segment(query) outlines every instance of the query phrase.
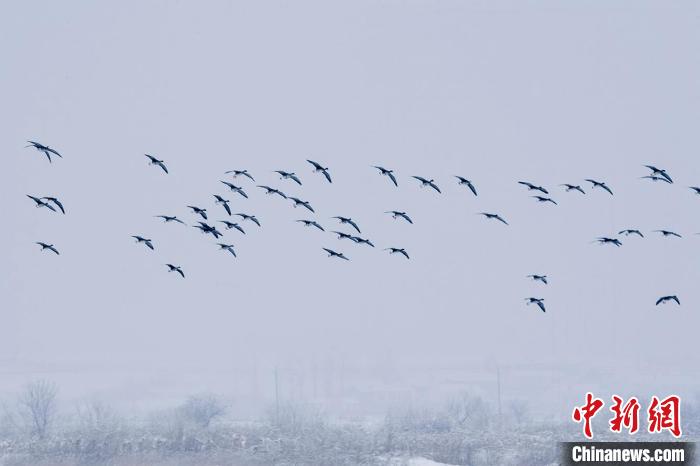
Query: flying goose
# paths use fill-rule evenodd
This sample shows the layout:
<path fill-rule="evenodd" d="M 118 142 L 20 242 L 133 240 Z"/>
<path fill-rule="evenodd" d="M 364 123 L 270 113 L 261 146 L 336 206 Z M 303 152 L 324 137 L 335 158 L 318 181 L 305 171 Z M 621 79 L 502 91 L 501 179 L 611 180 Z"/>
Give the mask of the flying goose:
<path fill-rule="evenodd" d="M 236 215 L 241 217 L 244 221 L 250 221 L 254 222 L 257 226 L 261 227 L 261 224 L 255 215 L 250 215 L 243 213 L 237 213 Z"/>
<path fill-rule="evenodd" d="M 154 250 L 154 247 L 151 239 L 149 239 L 136 235 L 132 235 L 132 238 L 136 239 L 136 243 L 142 243 L 146 246 L 152 250 Z"/>
<path fill-rule="evenodd" d="M 229 204 L 230 201 L 223 198 L 222 196 L 218 195 L 213 195 L 216 199 L 215 203 L 217 204 L 221 204 L 224 208 L 229 216 L 231 215 L 231 210 Z"/>
<path fill-rule="evenodd" d="M 531 196 L 538 201 L 538 202 L 543 203 L 549 202 L 555 205 L 557 205 L 557 202 L 552 199 L 548 197 L 545 197 L 537 195 L 535 196 Z"/>
<path fill-rule="evenodd" d="M 241 233 L 246 234 L 242 227 L 237 223 L 226 221 L 219 221 L 225 225 L 227 230 L 234 228 L 241 232 Z"/>
<path fill-rule="evenodd" d="M 221 181 L 221 183 L 225 184 L 232 191 L 237 193 L 243 197 L 248 199 L 248 196 L 242 188 L 235 185 L 229 182 L 225 181 Z"/>
<path fill-rule="evenodd" d="M 653 175 L 649 175 L 645 176 L 639 178 L 641 179 L 648 179 L 654 182 L 662 181 L 663 182 L 670 184 L 672 184 L 672 181 L 670 181 L 666 178 L 661 176 Z"/>
<path fill-rule="evenodd" d="M 39 151 L 44 153 L 47 157 L 50 163 L 52 162 L 51 153 L 61 158 L 63 156 L 55 150 L 47 146 L 34 141 L 26 141 L 30 143 L 27 147 L 33 147 Z"/>
<path fill-rule="evenodd" d="M 671 177 L 670 177 L 665 169 L 660 169 L 654 166 L 650 165 L 645 165 L 645 167 L 651 170 L 653 176 L 659 176 L 663 178 L 670 183 L 673 183 L 673 181 Z"/>
<path fill-rule="evenodd" d="M 601 182 L 591 179 L 587 179 L 584 181 L 587 181 L 591 183 L 593 189 L 598 188 L 604 189 L 606 191 L 611 195 L 613 195 L 613 193 L 611 189 L 604 183 L 606 182 Z"/>
<path fill-rule="evenodd" d="M 303 225 L 307 227 L 313 226 L 322 231 L 326 231 L 325 230 L 320 224 L 315 221 L 311 220 L 300 219 L 295 221 L 298 222 L 305 224 Z"/>
<path fill-rule="evenodd" d="M 585 194 L 585 192 L 581 187 L 580 185 L 576 185 L 564 183 L 566 184 L 564 184 L 559 185 L 565 187 L 567 192 L 574 190 L 580 192 L 581 194 Z"/>
<path fill-rule="evenodd" d="M 454 175 L 458 180 L 458 184 L 461 185 L 465 185 L 470 189 L 472 193 L 476 196 L 478 195 L 476 190 L 472 182 L 469 180 L 461 176 L 455 175 Z"/>
<path fill-rule="evenodd" d="M 284 193 L 277 189 L 272 188 L 268 186 L 262 185 L 258 185 L 257 187 L 261 188 L 266 190 L 266 194 L 269 195 L 276 194 L 280 196 L 285 199 L 287 199 L 287 197 Z"/>
<path fill-rule="evenodd" d="M 199 228 L 202 233 L 207 234 L 207 233 L 212 235 L 217 239 L 222 236 L 223 236 L 221 232 L 220 232 L 214 227 L 204 222 L 199 221 L 199 225 L 193 225 L 194 228 Z"/>
<path fill-rule="evenodd" d="M 338 235 L 338 239 L 346 239 L 353 240 L 353 236 L 349 234 L 347 234 L 343 232 L 335 231 L 331 231 L 334 233 Z"/>
<path fill-rule="evenodd" d="M 484 215 L 487 219 L 494 219 L 499 221 L 505 224 L 505 225 L 509 225 L 507 221 L 503 219 L 500 215 L 491 213 L 483 212 L 480 213 L 480 215 Z"/>
<path fill-rule="evenodd" d="M 150 161 L 150 165 L 156 165 L 160 167 L 166 174 L 169 173 L 167 168 L 165 165 L 163 160 L 160 160 L 148 154 L 144 154 Z"/>
<path fill-rule="evenodd" d="M 397 181 L 393 172 L 393 170 L 390 170 L 380 166 L 372 166 L 375 168 L 379 170 L 381 175 L 389 177 L 395 186 L 398 186 Z"/>
<path fill-rule="evenodd" d="M 336 216 L 332 218 L 334 218 L 339 220 L 341 224 L 348 224 L 352 226 L 358 233 L 362 233 L 361 232 L 359 228 L 355 222 L 350 218 L 340 216 Z"/>
<path fill-rule="evenodd" d="M 47 202 L 44 201 L 40 198 L 30 195 L 26 195 L 36 203 L 36 207 L 39 208 L 44 207 L 56 212 L 56 210 L 52 205 Z"/>
<path fill-rule="evenodd" d="M 665 296 L 661 297 L 656 301 L 656 305 L 663 304 L 667 302 L 674 301 L 679 305 L 680 305 L 680 303 L 679 298 L 675 295 L 668 295 L 670 296 Z"/>
<path fill-rule="evenodd" d="M 375 246 L 369 239 L 365 239 L 358 236 L 351 236 L 351 240 L 358 244 L 365 244 L 372 247 L 376 247 Z"/>
<path fill-rule="evenodd" d="M 388 213 L 391 214 L 393 219 L 402 218 L 406 221 L 411 224 L 413 224 L 413 222 L 410 217 L 405 213 L 407 212 L 395 211 L 388 211 L 384 213 Z"/>
<path fill-rule="evenodd" d="M 527 187 L 530 191 L 534 190 L 542 192 L 544 194 L 549 194 L 549 193 L 546 189 L 541 186 L 538 186 L 526 181 L 518 181 L 518 183 Z"/>
<path fill-rule="evenodd" d="M 538 307 L 543 311 L 541 312 L 546 312 L 546 310 L 544 304 L 544 299 L 542 298 L 537 298 L 531 297 L 525 299 L 527 305 L 533 304 L 533 303 L 538 305 Z"/>
<path fill-rule="evenodd" d="M 281 170 L 276 170 L 275 172 L 279 174 L 281 177 L 281 179 L 291 179 L 297 183 L 298 185 L 302 185 L 302 183 L 298 177 L 294 172 L 288 172 Z"/>
<path fill-rule="evenodd" d="M 300 205 L 304 207 L 310 211 L 315 213 L 314 209 L 313 209 L 308 201 L 303 201 L 295 197 L 289 197 L 289 199 L 293 201 L 294 205 L 295 208 Z"/>
<path fill-rule="evenodd" d="M 232 174 L 232 178 L 236 178 L 240 176 L 244 176 L 255 182 L 255 180 L 251 174 L 246 170 L 231 170 L 224 173 L 228 174 Z"/>
<path fill-rule="evenodd" d="M 176 266 L 168 263 L 169 264 L 164 264 L 169 268 L 168 272 L 175 272 L 179 273 L 182 277 L 183 278 L 185 278 L 185 275 L 180 266 Z"/>
<path fill-rule="evenodd" d="M 420 176 L 412 176 L 412 177 L 417 180 L 421 182 L 421 187 L 425 187 L 428 186 L 432 188 L 438 192 L 439 193 L 441 193 L 441 191 L 437 185 L 435 184 L 433 179 L 429 180 Z"/>
<path fill-rule="evenodd" d="M 328 254 L 328 257 L 335 257 L 346 260 L 350 260 L 342 253 L 339 253 L 331 249 L 325 247 L 321 249 L 325 250 Z"/>
<path fill-rule="evenodd" d="M 66 213 L 63 205 L 57 198 L 53 197 L 46 196 L 41 198 L 41 199 L 46 200 L 55 204 L 61 211 L 64 215 Z"/>
<path fill-rule="evenodd" d="M 547 275 L 543 275 L 531 274 L 533 275 L 528 275 L 528 278 L 532 278 L 534 282 L 535 281 L 539 281 L 545 284 L 548 284 L 548 280 Z"/>
<path fill-rule="evenodd" d="M 234 245 L 230 244 L 221 243 L 217 243 L 220 248 L 220 250 L 225 250 L 229 252 L 235 257 L 237 257 L 237 256 L 234 249 Z"/>
<path fill-rule="evenodd" d="M 700 187 L 692 186 L 688 188 L 692 190 L 696 193 L 694 194 L 696 194 L 700 195 Z"/>
<path fill-rule="evenodd" d="M 206 209 L 204 209 L 194 206 L 186 206 L 189 207 L 193 212 L 194 213 L 199 215 L 206 220 L 207 219 L 208 219 L 206 212 Z"/>
<path fill-rule="evenodd" d="M 164 221 L 164 223 L 175 222 L 182 223 L 180 224 L 186 225 L 185 222 L 184 222 L 175 216 L 159 215 L 154 217 L 158 218 L 162 218 Z"/>
<path fill-rule="evenodd" d="M 49 244 L 41 242 L 37 242 L 35 243 L 41 246 L 41 251 L 47 250 L 47 249 L 53 252 L 57 255 L 60 255 L 59 251 L 55 248 L 53 244 Z"/>
<path fill-rule="evenodd" d="M 661 233 L 664 237 L 673 236 L 680 238 L 682 238 L 683 237 L 679 234 L 675 232 L 667 230 L 654 230 L 654 232 L 656 232 Z"/>
<path fill-rule="evenodd" d="M 321 172 L 325 177 L 329 183 L 332 183 L 331 177 L 329 173 L 328 172 L 328 167 L 324 167 L 318 163 L 314 161 L 310 160 L 307 159 L 307 162 L 314 166 L 314 172 Z"/>
<path fill-rule="evenodd" d="M 616 246 L 619 247 L 622 245 L 621 241 L 615 238 L 604 237 L 600 237 L 596 239 L 596 243 L 597 242 L 601 244 L 611 244 Z"/>
<path fill-rule="evenodd" d="M 406 259 L 410 259 L 409 255 L 408 254 L 405 249 L 401 248 L 390 247 L 383 250 L 388 250 L 390 255 L 397 254 L 402 254 Z"/>
<path fill-rule="evenodd" d="M 619 234 L 627 236 L 634 234 L 635 234 L 643 238 L 644 238 L 644 235 L 639 231 L 641 230 L 633 229 L 626 229 L 621 231 L 617 234 Z"/>

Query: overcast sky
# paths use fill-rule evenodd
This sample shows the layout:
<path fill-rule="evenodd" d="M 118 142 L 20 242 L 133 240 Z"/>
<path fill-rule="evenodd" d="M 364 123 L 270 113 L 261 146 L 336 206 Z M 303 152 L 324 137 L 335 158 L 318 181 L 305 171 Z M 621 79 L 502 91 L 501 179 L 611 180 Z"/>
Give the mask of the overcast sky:
<path fill-rule="evenodd" d="M 2 212 L 0 286 L 0 359 L 13 367 L 94 367 L 130 370 L 195 367 L 230 370 L 240 364 L 282 365 L 336 354 L 353 365 L 509 364 L 666 366 L 679 371 L 698 362 L 700 201 L 687 187 L 700 184 L 698 129 L 700 118 L 697 2 L 459 2 L 455 1 L 249 2 L 23 2 L 0 6 L 0 131 Z M 161 223 L 153 215 L 172 214 L 194 223 L 186 204 L 206 206 L 214 221 L 227 218 L 211 195 L 226 194 L 235 212 L 256 213 L 263 228 L 243 223 L 248 235 L 226 231 L 224 241 L 236 244 L 238 259 L 217 250 L 213 239 L 188 226 Z M 312 202 L 315 216 L 238 179 L 251 198 L 224 191 L 225 170 L 248 168 L 257 181 Z M 329 230 L 338 228 L 332 215 L 352 216 L 377 248 L 355 245 L 293 222 L 312 217 Z M 624 238 L 620 249 L 590 243 L 625 228 L 640 228 L 647 238 Z M 34 206 L 25 194 L 60 197 L 67 209 L 65 217 Z M 545 185 L 559 206 L 537 204 L 518 179 Z M 643 163 L 665 167 L 676 181 L 672 186 L 638 179 L 648 173 Z M 52 163 L 25 144 L 29 138 L 53 146 L 65 156 Z M 444 193 L 421 189 L 411 174 L 434 178 Z M 307 157 L 329 166 L 333 185 L 314 173 Z M 376 164 L 396 169 L 398 189 L 370 166 Z M 472 179 L 480 194 L 477 198 L 455 183 L 457 173 Z M 144 152 L 166 160 L 170 175 L 148 165 Z M 605 180 L 616 195 L 590 189 L 584 178 Z M 683 306 L 653 306 L 656 298 L 677 293 Z M 524 304 L 528 296 L 545 297 L 547 314 Z M 415 225 L 393 220 L 384 210 L 408 211 Z M 297 171 L 302 187 L 271 172 L 278 169 Z M 501 213 L 510 227 L 475 215 L 482 211 Z M 328 259 L 322 246 L 345 252 L 350 262 Z M 40 252 L 35 240 L 56 244 L 61 256 Z M 134 243 L 131 234 L 154 239 L 155 252 Z M 382 247 L 406 247 L 412 259 L 388 255 Z M 588 194 L 564 193 L 559 183 L 581 184 Z M 187 279 L 166 272 L 166 261 L 183 266 Z M 548 287 L 525 279 L 531 272 L 550 276 Z M 662 239 L 654 229 L 677 230 L 683 239 Z"/>

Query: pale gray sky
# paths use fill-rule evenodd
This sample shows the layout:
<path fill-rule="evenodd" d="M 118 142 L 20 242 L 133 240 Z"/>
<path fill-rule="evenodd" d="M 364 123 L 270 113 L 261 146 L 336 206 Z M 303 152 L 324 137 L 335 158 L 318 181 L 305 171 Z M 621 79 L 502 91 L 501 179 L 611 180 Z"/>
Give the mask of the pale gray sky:
<path fill-rule="evenodd" d="M 0 125 L 3 266 L 0 272 L 0 358 L 13 367 L 72 367 L 130 371 L 200 367 L 231 372 L 238 365 L 286 365 L 338 355 L 350 365 L 516 364 L 661 366 L 679 370 L 699 361 L 696 342 L 699 312 L 700 198 L 686 188 L 699 183 L 698 3 L 691 2 L 459 2 L 455 1 L 251 2 L 24 2 L 6 3 L 0 7 L 1 102 Z M 246 179 L 238 180 L 250 194 L 248 201 L 223 190 L 224 170 L 247 168 L 258 180 L 313 203 L 320 224 L 336 230 L 332 215 L 352 216 L 378 249 L 356 246 L 292 222 L 307 213 L 280 199 L 266 197 Z M 152 215 L 173 214 L 194 222 L 185 205 L 205 205 L 217 220 L 225 217 L 211 197 L 226 193 L 235 211 L 257 213 L 264 228 L 247 225 L 248 236 L 227 231 L 225 239 L 238 247 L 238 260 L 218 251 L 211 240 L 189 227 L 160 223 Z M 628 238 L 620 249 L 589 244 L 594 238 L 630 227 L 648 232 L 646 239 Z M 615 192 L 565 193 L 556 185 L 591 177 L 606 181 Z M 55 195 L 66 203 L 66 217 L 35 209 L 25 194 Z M 538 205 L 517 181 L 523 179 L 547 186 L 559 205 Z M 676 181 L 673 186 L 642 182 L 647 162 L 667 168 Z M 50 144 L 65 155 L 50 166 L 40 153 L 23 147 L 27 138 Z M 420 189 L 410 174 L 436 178 L 443 195 Z M 330 166 L 332 186 L 312 172 L 306 157 Z M 476 199 L 455 184 L 454 173 L 472 178 L 480 194 Z M 396 169 L 398 190 L 369 166 L 377 164 Z M 678 293 L 683 306 L 654 307 L 657 296 Z M 275 168 L 298 172 L 305 186 L 278 180 Z M 382 213 L 390 209 L 406 210 L 416 223 L 411 227 Z M 483 210 L 501 213 L 512 226 L 489 222 L 474 214 Z M 171 175 L 147 165 L 144 152 L 165 159 Z M 547 315 L 523 302 L 530 295 L 546 297 Z M 321 246 L 343 250 L 351 262 L 328 260 Z M 662 227 L 680 232 L 684 239 L 662 239 L 649 231 Z M 62 256 L 40 253 L 34 241 L 54 242 Z M 154 253 L 132 242 L 132 233 L 154 239 Z M 407 247 L 411 261 L 380 251 L 387 246 Z M 545 287 L 524 278 L 529 273 L 547 273 L 552 281 Z M 187 280 L 166 273 L 165 262 L 183 265 Z"/>

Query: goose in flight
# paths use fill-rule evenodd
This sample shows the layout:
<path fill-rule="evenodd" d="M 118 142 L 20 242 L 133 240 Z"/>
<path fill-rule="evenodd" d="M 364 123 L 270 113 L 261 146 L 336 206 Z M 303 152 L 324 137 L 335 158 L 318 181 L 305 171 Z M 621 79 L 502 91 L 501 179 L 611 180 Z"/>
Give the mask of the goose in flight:
<path fill-rule="evenodd" d="M 57 198 L 53 197 L 46 196 L 41 198 L 42 199 L 51 202 L 57 206 L 61 211 L 64 215 L 66 213 L 63 205 Z"/>
<path fill-rule="evenodd" d="M 605 182 L 601 182 L 591 179 L 587 179 L 584 181 L 587 181 L 591 183 L 593 189 L 598 188 L 603 189 L 609 193 L 610 195 L 614 195 L 611 189 L 607 186 Z"/>
<path fill-rule="evenodd" d="M 232 174 L 232 178 L 236 178 L 240 176 L 244 176 L 255 182 L 255 180 L 252 175 L 247 171 L 249 170 L 232 170 L 224 172 L 227 174 Z"/>
<path fill-rule="evenodd" d="M 225 225 L 227 230 L 234 228 L 241 232 L 241 233 L 246 234 L 243 228 L 237 223 L 226 221 L 219 221 Z"/>
<path fill-rule="evenodd" d="M 408 254 L 405 249 L 401 248 L 390 247 L 383 250 L 387 251 L 388 250 L 390 255 L 397 254 L 402 254 L 406 259 L 410 259 L 409 255 Z"/>
<path fill-rule="evenodd" d="M 656 302 L 657 307 L 660 304 L 664 304 L 671 301 L 675 301 L 679 306 L 680 304 L 679 298 L 675 295 L 668 295 L 670 296 L 666 296 L 660 297 Z"/>
<path fill-rule="evenodd" d="M 640 230 L 634 229 L 627 229 L 620 231 L 619 234 L 627 236 L 634 234 L 638 235 L 639 237 L 644 238 L 644 236 L 641 232 Z"/>
<path fill-rule="evenodd" d="M 301 186 L 303 184 L 302 183 L 298 177 L 294 172 L 288 172 L 281 170 L 276 170 L 275 172 L 279 174 L 282 180 L 283 179 L 291 179 Z"/>
<path fill-rule="evenodd" d="M 441 191 L 437 185 L 435 184 L 433 179 L 428 180 L 428 179 L 418 176 L 412 176 L 413 178 L 417 180 L 421 183 L 421 187 L 424 187 L 428 186 L 432 188 L 438 192 L 439 193 L 441 193 Z"/>
<path fill-rule="evenodd" d="M 51 153 L 61 158 L 63 158 L 61 154 L 48 146 L 39 143 L 34 141 L 26 141 L 30 143 L 27 147 L 33 147 L 39 151 L 44 153 L 47 157 L 50 163 L 52 162 Z"/>
<path fill-rule="evenodd" d="M 248 196 L 242 188 L 235 185 L 231 183 L 225 181 L 221 181 L 221 183 L 225 184 L 232 191 L 237 193 L 243 197 L 248 199 Z"/>
<path fill-rule="evenodd" d="M 468 187 L 475 196 L 477 196 L 478 195 L 476 190 L 472 182 L 469 180 L 461 176 L 455 175 L 454 175 L 458 180 L 458 185 L 464 185 Z"/>
<path fill-rule="evenodd" d="M 175 216 L 159 215 L 154 217 L 158 218 L 162 218 L 164 221 L 164 223 L 175 222 L 185 225 L 187 224 Z"/>
<path fill-rule="evenodd" d="M 403 219 L 407 222 L 411 224 L 413 224 L 413 222 L 410 217 L 405 213 L 407 212 L 395 211 L 388 211 L 384 213 L 386 213 L 391 214 L 393 219 L 401 218 Z"/>
<path fill-rule="evenodd" d="M 304 224 L 304 226 L 308 227 L 312 226 L 322 231 L 326 231 L 325 230 L 320 224 L 315 221 L 311 220 L 299 219 L 301 220 L 296 220 L 296 222 L 299 222 Z"/>
<path fill-rule="evenodd" d="M 544 284 L 548 284 L 548 280 L 547 275 L 543 275 L 531 274 L 533 275 L 528 275 L 528 278 L 532 278 L 534 282 L 535 281 L 539 281 L 543 283 Z"/>
<path fill-rule="evenodd" d="M 268 186 L 262 185 L 258 185 L 257 187 L 261 188 L 266 190 L 266 194 L 269 195 L 276 194 L 285 199 L 289 198 L 284 194 L 284 193 L 277 189 L 272 188 Z"/>
<path fill-rule="evenodd" d="M 352 235 L 337 231 L 333 231 L 333 233 L 337 234 L 339 240 L 344 239 L 354 240 Z"/>
<path fill-rule="evenodd" d="M 549 202 L 555 205 L 558 205 L 557 202 L 552 199 L 548 197 L 545 197 L 537 195 L 535 196 L 531 196 L 538 201 L 538 202 L 543 203 Z"/>
<path fill-rule="evenodd" d="M 340 253 L 328 248 L 323 247 L 325 248 L 321 248 L 324 250 L 328 253 L 328 257 L 336 257 L 340 259 L 349 260 L 343 253 Z"/>
<path fill-rule="evenodd" d="M 351 240 L 358 244 L 365 244 L 372 247 L 376 247 L 375 246 L 369 239 L 365 239 L 358 236 L 351 236 Z"/>
<path fill-rule="evenodd" d="M 150 161 L 150 165 L 156 165 L 160 167 L 166 174 L 169 173 L 167 168 L 165 165 L 163 160 L 160 160 L 148 154 L 144 154 Z"/>
<path fill-rule="evenodd" d="M 615 238 L 604 237 L 600 237 L 596 239 L 596 243 L 597 242 L 601 244 L 611 244 L 616 246 L 619 247 L 622 245 L 621 241 Z"/>
<path fill-rule="evenodd" d="M 639 178 L 644 179 L 648 179 L 654 182 L 656 182 L 660 181 L 665 182 L 672 185 L 672 181 L 670 181 L 666 178 L 661 176 L 653 175 L 647 175 Z"/>
<path fill-rule="evenodd" d="M 692 190 L 696 193 L 694 194 L 696 194 L 700 195 L 700 187 L 692 186 L 688 188 Z"/>
<path fill-rule="evenodd" d="M 675 232 L 667 230 L 654 230 L 654 232 L 656 232 L 661 233 L 664 237 L 673 236 L 680 238 L 682 238 L 683 237 L 679 234 Z"/>
<path fill-rule="evenodd" d="M 318 173 L 319 172 L 323 174 L 329 183 L 332 183 L 331 177 L 329 173 L 328 172 L 328 167 L 324 167 L 320 164 L 314 161 L 310 160 L 307 159 L 307 162 L 314 166 L 314 172 Z"/>
<path fill-rule="evenodd" d="M 566 184 L 567 183 L 559 185 L 565 187 L 566 192 L 569 192 L 574 190 L 580 192 L 581 194 L 585 194 L 585 192 L 581 187 L 580 185 Z"/>
<path fill-rule="evenodd" d="M 34 196 L 28 195 L 27 196 L 35 202 L 37 208 L 45 207 L 55 212 L 56 212 L 56 210 L 52 205 L 47 202 L 46 202 L 40 198 Z"/>
<path fill-rule="evenodd" d="M 289 199 L 293 201 L 294 205 L 295 208 L 299 206 L 300 205 L 312 212 L 315 213 L 314 209 L 313 209 L 308 201 L 303 201 L 295 197 L 289 197 Z"/>
<path fill-rule="evenodd" d="M 199 221 L 199 225 L 193 225 L 194 228 L 199 228 L 202 233 L 207 234 L 211 234 L 217 239 L 222 236 L 223 236 L 221 232 L 220 232 L 214 227 L 204 222 Z"/>
<path fill-rule="evenodd" d="M 380 166 L 372 166 L 375 168 L 379 170 L 381 175 L 389 177 L 395 186 L 398 186 L 393 170 L 390 170 Z"/>
<path fill-rule="evenodd" d="M 234 245 L 230 244 L 221 243 L 217 243 L 220 248 L 220 250 L 225 250 L 229 252 L 235 257 L 237 257 L 237 256 L 234 249 Z"/>
<path fill-rule="evenodd" d="M 241 217 L 244 221 L 251 221 L 255 223 L 258 227 L 261 227 L 261 224 L 255 215 L 251 215 L 243 213 L 237 213 L 236 215 Z"/>
<path fill-rule="evenodd" d="M 645 167 L 652 171 L 652 176 L 656 176 L 661 177 L 670 183 L 673 183 L 673 181 L 671 177 L 670 177 L 665 169 L 660 169 L 654 166 L 650 165 L 645 165 Z"/>
<path fill-rule="evenodd" d="M 525 186 L 531 191 L 535 190 L 538 191 L 542 192 L 544 194 L 549 194 L 549 193 L 546 189 L 541 186 L 538 186 L 526 181 L 518 181 L 518 183 Z"/>
<path fill-rule="evenodd" d="M 341 224 L 348 224 L 352 226 L 358 233 L 361 233 L 361 231 L 355 222 L 350 218 L 340 216 L 336 216 L 332 218 L 334 218 L 339 220 Z"/>
<path fill-rule="evenodd" d="M 507 221 L 503 219 L 500 215 L 491 213 L 483 212 L 480 213 L 480 215 L 484 215 L 487 219 L 492 219 L 497 220 L 505 224 L 505 225 L 509 225 Z"/>
<path fill-rule="evenodd" d="M 185 275 L 180 266 L 176 266 L 168 263 L 169 264 L 164 264 L 169 268 L 168 272 L 175 272 L 179 273 L 182 277 L 183 278 L 185 278 Z"/>
<path fill-rule="evenodd" d="M 154 247 L 151 239 L 149 239 L 136 235 L 132 235 L 132 238 L 136 239 L 136 243 L 142 243 L 150 249 L 154 251 Z"/>
<path fill-rule="evenodd" d="M 41 251 L 47 250 L 47 249 L 53 252 L 57 255 L 60 255 L 59 251 L 55 248 L 53 244 L 49 244 L 41 242 L 37 242 L 35 243 L 41 246 Z"/>
<path fill-rule="evenodd" d="M 223 198 L 222 196 L 218 195 L 214 195 L 216 204 L 221 204 L 224 208 L 229 216 L 231 215 L 231 210 L 229 204 L 230 201 Z"/>
<path fill-rule="evenodd" d="M 194 206 L 188 206 L 193 212 L 194 213 L 199 215 L 206 220 L 207 219 L 208 219 L 206 212 L 206 209 L 204 209 Z"/>
<path fill-rule="evenodd" d="M 525 299 L 527 305 L 533 304 L 537 304 L 537 306 L 543 311 L 541 312 L 546 312 L 546 310 L 544 304 L 544 299 L 542 298 L 537 298 L 531 297 Z"/>

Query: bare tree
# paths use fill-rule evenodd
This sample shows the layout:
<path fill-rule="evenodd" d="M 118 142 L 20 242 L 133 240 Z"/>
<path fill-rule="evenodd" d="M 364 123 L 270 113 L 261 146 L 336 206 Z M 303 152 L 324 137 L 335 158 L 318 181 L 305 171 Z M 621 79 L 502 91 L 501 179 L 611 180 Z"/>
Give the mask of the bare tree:
<path fill-rule="evenodd" d="M 18 400 L 19 413 L 23 418 L 29 429 L 31 434 L 36 436 L 41 439 L 44 439 L 53 422 L 56 411 L 56 400 L 58 389 L 54 383 L 46 380 L 39 380 L 28 383 L 25 387 Z"/>
<path fill-rule="evenodd" d="M 208 428 L 211 423 L 216 417 L 221 417 L 226 411 L 226 406 L 219 398 L 211 394 L 201 394 L 189 397 L 181 407 L 180 410 L 186 419 L 203 428 Z"/>

